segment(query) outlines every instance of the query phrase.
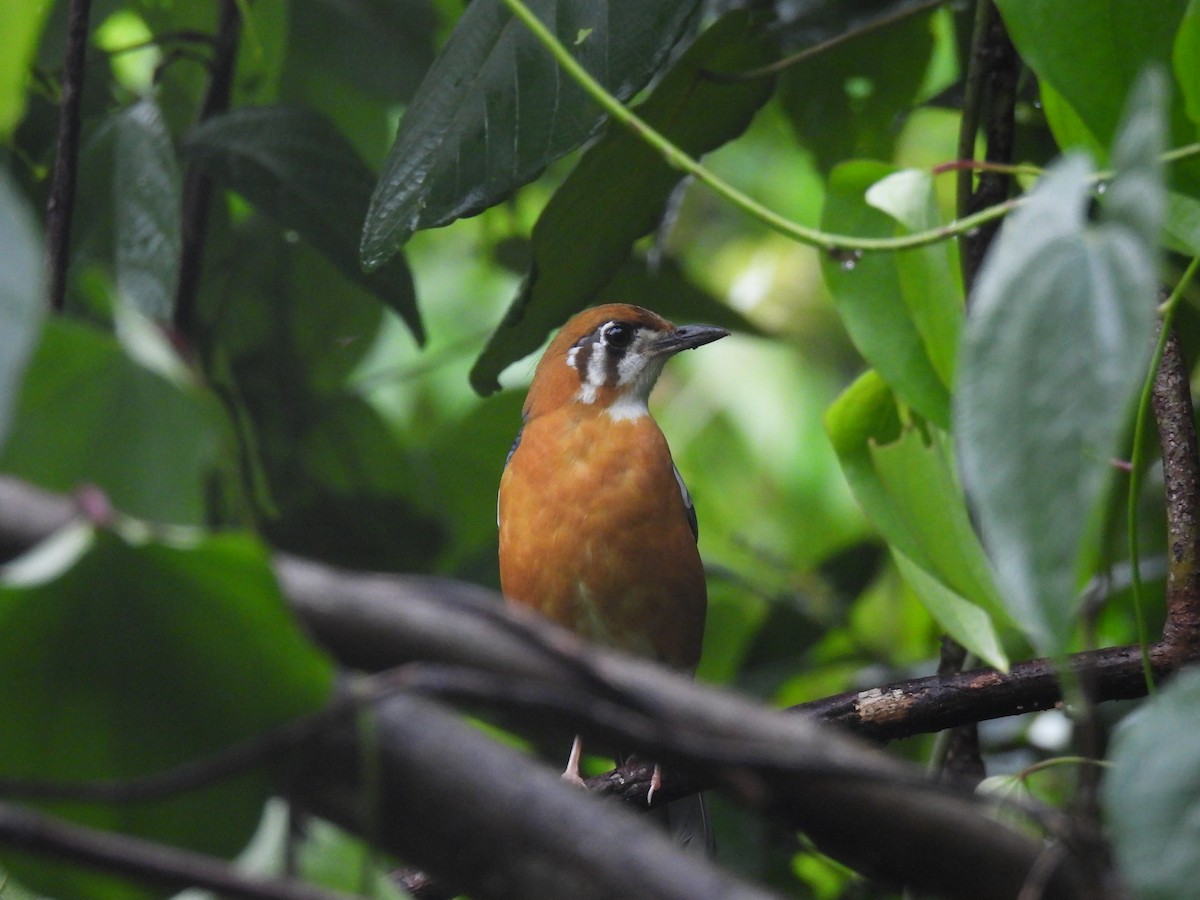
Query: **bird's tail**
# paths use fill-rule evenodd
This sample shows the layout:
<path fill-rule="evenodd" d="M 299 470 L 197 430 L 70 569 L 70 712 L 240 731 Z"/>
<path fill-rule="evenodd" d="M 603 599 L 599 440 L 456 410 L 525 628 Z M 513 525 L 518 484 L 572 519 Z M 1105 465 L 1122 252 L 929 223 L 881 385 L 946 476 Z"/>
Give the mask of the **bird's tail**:
<path fill-rule="evenodd" d="M 708 809 L 702 794 L 698 793 L 675 800 L 652 813 L 662 821 L 676 843 L 689 852 L 699 853 L 711 859 L 716 855 L 716 842 Z"/>

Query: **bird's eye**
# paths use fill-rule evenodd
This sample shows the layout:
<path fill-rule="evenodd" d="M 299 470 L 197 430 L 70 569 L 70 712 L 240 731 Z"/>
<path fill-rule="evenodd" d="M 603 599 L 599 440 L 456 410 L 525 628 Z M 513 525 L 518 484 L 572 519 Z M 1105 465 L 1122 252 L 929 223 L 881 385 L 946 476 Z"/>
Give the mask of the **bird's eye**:
<path fill-rule="evenodd" d="M 628 325 L 617 322 L 611 322 L 601 328 L 601 340 L 608 347 L 618 351 L 626 350 L 630 345 L 634 336 L 634 329 Z"/>

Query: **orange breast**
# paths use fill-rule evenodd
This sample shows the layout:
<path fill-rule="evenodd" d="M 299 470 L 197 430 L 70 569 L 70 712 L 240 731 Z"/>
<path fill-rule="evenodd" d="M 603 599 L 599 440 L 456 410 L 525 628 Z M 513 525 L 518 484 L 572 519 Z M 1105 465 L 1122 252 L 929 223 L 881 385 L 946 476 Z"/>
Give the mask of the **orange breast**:
<path fill-rule="evenodd" d="M 616 423 L 598 408 L 574 405 L 531 419 L 503 474 L 499 494 L 501 583 L 510 601 L 528 605 L 587 639 L 647 656 L 684 670 L 693 670 L 700 656 L 706 608 L 706 589 L 702 566 L 664 436 L 649 415 Z"/>

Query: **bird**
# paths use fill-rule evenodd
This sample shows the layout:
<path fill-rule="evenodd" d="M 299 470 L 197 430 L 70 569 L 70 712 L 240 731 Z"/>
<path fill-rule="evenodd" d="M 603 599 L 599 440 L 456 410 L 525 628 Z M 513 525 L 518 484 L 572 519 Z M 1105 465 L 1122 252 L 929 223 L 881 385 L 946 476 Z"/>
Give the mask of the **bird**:
<path fill-rule="evenodd" d="M 500 587 L 508 602 L 531 609 L 589 641 L 645 657 L 686 673 L 693 674 L 701 655 L 707 606 L 707 586 L 697 545 L 698 525 L 692 501 L 663 434 L 648 408 L 648 398 L 667 361 L 681 351 L 697 348 L 728 336 L 727 329 L 709 325 L 676 325 L 652 311 L 630 304 L 607 304 L 582 311 L 568 320 L 542 354 L 523 405 L 522 422 L 501 476 L 498 501 Z M 575 737 L 564 778 L 580 784 L 581 738 Z M 661 783 L 660 769 L 655 765 L 649 799 Z"/>

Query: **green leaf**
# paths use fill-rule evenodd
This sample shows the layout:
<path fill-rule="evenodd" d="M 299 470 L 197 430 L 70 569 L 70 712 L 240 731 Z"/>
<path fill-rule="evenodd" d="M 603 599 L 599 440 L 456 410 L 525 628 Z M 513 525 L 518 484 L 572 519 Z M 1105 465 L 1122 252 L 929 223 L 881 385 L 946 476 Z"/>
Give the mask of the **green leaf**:
<path fill-rule="evenodd" d="M 295 230 L 334 265 L 349 280 L 367 289 L 402 317 L 419 343 L 425 340 L 410 271 L 400 255 L 368 276 L 358 263 L 357 237 L 375 179 L 351 146 L 325 118 L 303 109 L 278 106 L 242 107 L 224 115 L 208 119 L 191 133 L 184 147 L 189 156 L 222 185 L 238 193 L 285 228 Z"/>
<path fill-rule="evenodd" d="M 1175 37 L 1188 0 L 1160 0 L 1149 15 L 1145 5 L 1118 0 L 1074 0 L 1068 4 L 1052 0 L 997 0 L 997 5 L 1019 54 L 1043 83 L 1050 83 L 1101 145 L 1110 145 L 1122 116 L 1122 105 L 1143 68 L 1154 61 L 1166 68 L 1170 63 Z M 1049 122 L 1062 147 L 1072 146 L 1061 132 L 1053 115 Z"/>
<path fill-rule="evenodd" d="M 948 436 L 932 428 L 926 431 L 911 425 L 904 429 L 897 440 L 884 444 L 871 444 L 868 449 L 874 471 L 887 494 L 892 513 L 902 520 L 902 543 L 914 542 L 915 550 L 906 552 L 958 594 L 991 611 L 1001 612 L 1000 600 L 989 564 L 971 524 L 964 495 L 956 477 Z"/>
<path fill-rule="evenodd" d="M 1189 195 L 1169 190 L 1167 196 L 1164 229 L 1164 240 L 1168 248 L 1178 253 L 1188 256 L 1200 256 L 1200 201 Z"/>
<path fill-rule="evenodd" d="M 1102 143 L 1065 98 L 1056 90 L 1051 82 L 1041 81 L 1039 85 L 1039 92 L 1046 120 L 1050 125 L 1054 139 L 1058 147 L 1084 151 L 1097 161 L 1107 157 L 1107 147 Z"/>
<path fill-rule="evenodd" d="M 828 173 L 836 164 L 848 159 L 892 159 L 899 131 L 896 111 L 914 108 L 934 46 L 930 15 L 903 15 L 889 25 L 856 34 L 853 39 L 829 47 L 825 52 L 786 68 L 780 79 L 780 101 L 798 138 L 812 151 L 821 170 Z M 839 9 L 840 23 L 849 26 L 850 9 L 845 4 Z M 836 36 L 853 32 L 848 26 Z M 902 57 L 904 65 L 895 64 Z"/>
<path fill-rule="evenodd" d="M 1171 900 L 1191 896 L 1200 880 L 1200 856 L 1194 851 L 1200 840 L 1200 756 L 1195 753 L 1200 731 L 1195 712 L 1200 705 L 1200 671 L 1188 670 L 1181 673 L 1133 715 L 1123 721 L 1114 735 L 1111 760 L 1114 766 L 1103 782 L 1103 795 L 1119 871 L 1134 895 L 1142 900 Z"/>
<path fill-rule="evenodd" d="M 964 305 L 956 242 L 949 240 L 898 253 L 893 256 L 903 298 L 912 321 L 921 338 L 923 348 L 943 384 L 952 386 Z M 865 195 L 867 203 L 892 217 L 900 225 L 897 234 L 913 233 L 932 229 L 942 224 L 936 203 L 932 174 L 919 170 L 900 170 L 870 186 Z"/>
<path fill-rule="evenodd" d="M 130 539 L 113 532 L 85 532 L 74 556 L 61 556 L 57 571 L 40 565 L 31 576 L 28 556 L 6 568 L 0 588 L 0 713 L 6 736 L 0 744 L 0 773 L 5 777 L 55 781 L 120 780 L 157 773 L 204 758 L 322 706 L 332 691 L 332 666 L 301 634 L 284 605 L 264 550 L 249 537 L 233 534 L 163 543 Z M 46 804 L 51 811 L 83 823 L 223 856 L 234 855 L 252 833 L 273 786 L 266 771 L 254 771 L 237 778 L 161 800 L 134 804 Z M 157 894 L 54 861 L 32 860 L 6 853 L 2 864 L 28 885 L 59 898 L 141 898 Z"/>
<path fill-rule="evenodd" d="M 212 376 L 236 421 L 245 468 L 256 477 L 252 498 L 257 502 L 256 519 L 274 546 L 344 566 L 394 571 L 429 567 L 446 534 L 439 521 L 416 507 L 417 494 L 425 488 L 431 497 L 425 507 L 448 519 L 407 434 L 397 430 L 365 396 L 373 383 L 393 383 L 405 398 L 421 396 L 388 358 L 369 359 L 380 340 L 399 339 L 394 333 L 381 338 L 381 325 L 388 325 L 383 308 L 364 292 L 344 283 L 330 265 L 306 244 L 291 242 L 253 217 L 235 235 L 242 252 L 230 261 L 219 300 L 223 313 L 213 325 L 213 339 L 225 350 L 222 369 Z M 495 534 L 494 517 L 479 517 Z M 327 300 L 341 289 L 337 304 Z"/>
<path fill-rule="evenodd" d="M 42 246 L 33 217 L 24 198 L 20 196 L 4 171 L 0 170 L 0 450 L 4 448 L 11 425 L 11 419 L 26 366 L 39 338 L 47 306 L 43 285 Z"/>
<path fill-rule="evenodd" d="M 761 335 L 763 331 L 743 315 L 724 303 L 689 279 L 676 262 L 667 257 L 653 264 L 644 258 L 635 255 L 624 263 L 594 298 L 595 305 L 623 302 L 647 307 L 676 322 L 691 322 L 715 325 L 746 334 Z"/>
<path fill-rule="evenodd" d="M 113 182 L 115 280 L 118 292 L 144 315 L 160 322 L 170 322 L 176 293 L 181 249 L 181 181 L 171 140 L 157 105 L 150 99 L 136 103 L 111 120 L 115 172 Z"/>
<path fill-rule="evenodd" d="M 332 890 L 338 890 L 366 896 L 374 900 L 406 900 L 410 896 L 401 890 L 383 864 L 374 848 L 322 819 L 312 818 L 306 822 L 303 841 L 299 845 L 299 872 L 306 880 Z"/>
<path fill-rule="evenodd" d="M 1007 220 L 980 273 L 964 336 L 954 420 L 963 474 L 1010 611 L 1042 653 L 1060 654 L 1072 637 L 1076 595 L 1095 555 L 1092 540 L 1132 401 L 1144 377 L 1154 332 L 1157 280 L 1157 236 L 1164 204 L 1160 165 L 1163 86 L 1160 78 L 1145 78 L 1129 101 L 1130 112 L 1113 153 L 1119 175 L 1109 187 L 1097 223 L 1087 221 L 1092 171 L 1086 160 L 1073 154 L 1051 167 L 1029 196 L 1027 204 Z"/>
<path fill-rule="evenodd" d="M 107 492 L 115 505 L 129 514 L 157 521 L 195 524 L 204 520 L 206 487 L 216 464 L 219 413 L 207 395 L 164 379 L 130 359 L 112 337 L 77 322 L 59 319 L 48 322 L 28 368 L 7 446 L 0 458 L 0 470 L 53 490 L 68 491 L 83 482 L 92 482 Z"/>
<path fill-rule="evenodd" d="M 592 302 L 599 302 L 596 295 L 628 259 L 635 240 L 654 229 L 683 173 L 664 162 L 660 153 L 624 128 L 612 128 L 587 152 L 544 209 L 533 230 L 533 262 L 519 293 L 470 374 L 475 390 L 485 394 L 498 390 L 498 375 L 507 365 L 539 348 L 549 331 Z M 700 156 L 742 133 L 759 107 L 771 96 L 771 79 L 716 81 L 705 74 L 711 71 L 739 72 L 764 64 L 776 55 L 749 15 L 739 12 L 726 16 L 708 29 L 672 68 L 637 113 L 693 157 Z M 693 322 L 699 313 L 687 311 L 684 318 Z M 650 304 L 665 315 L 658 302 Z"/>
<path fill-rule="evenodd" d="M 1173 71 L 1182 93 L 1188 115 L 1192 122 L 1200 123 L 1200 0 L 1190 0 L 1185 11 L 1176 36 L 1172 55 Z"/>
<path fill-rule="evenodd" d="M 869 372 L 857 379 L 828 410 L 825 424 L 855 499 L 904 565 L 899 566 L 910 587 L 943 628 L 980 657 L 1001 668 L 1008 666 L 992 623 L 992 615 L 1005 619 L 990 567 L 972 527 L 955 473 L 947 436 L 933 428 L 902 424 L 894 395 L 877 373 Z"/>
<path fill-rule="evenodd" d="M 953 353 L 948 351 L 952 330 L 945 327 L 947 295 L 935 292 L 923 297 L 913 282 L 914 269 L 907 269 L 903 282 L 897 254 L 874 253 L 848 259 L 822 256 L 821 269 L 836 306 L 856 348 L 906 403 L 939 427 L 949 427 L 949 387 L 932 360 L 930 347 L 943 368 L 953 364 Z M 889 238 L 903 228 L 896 219 L 867 203 L 867 191 L 895 171 L 892 167 L 876 162 L 850 162 L 837 167 L 831 176 L 820 227 L 827 232 Z M 919 261 L 904 263 L 905 267 L 927 265 L 939 268 L 949 264 L 948 251 L 935 249 Z"/>
<path fill-rule="evenodd" d="M 892 554 L 900 574 L 944 632 L 984 662 L 1001 671 L 1008 671 L 1009 661 L 1000 643 L 991 618 L 986 611 L 946 587 L 944 583 L 908 558 L 900 551 L 893 548 Z"/>
<path fill-rule="evenodd" d="M 358 0 L 353 4 L 322 2 L 299 3 L 288 7 L 289 29 L 289 53 L 301 61 L 296 73 L 302 77 L 313 70 L 323 71 L 336 77 L 340 86 L 349 85 L 369 96 L 393 103 L 409 100 L 434 58 L 433 44 L 438 21 L 436 14 L 428 0 Z"/>
<path fill-rule="evenodd" d="M 51 3 L 2 3 L 0 7 L 0 141 L 6 144 L 24 115 L 28 92 L 29 68 L 37 50 L 38 40 L 45 18 L 53 7 Z"/>
<path fill-rule="evenodd" d="M 548 52 L 499 0 L 478 0 L 468 6 L 407 110 L 371 203 L 362 236 L 361 253 L 365 267 L 375 268 L 392 256 L 417 229 L 440 226 L 490 207 L 539 174 L 551 162 L 578 146 L 594 130 L 601 117 L 599 108 L 574 81 L 565 76 Z M 527 4 L 587 71 L 620 100 L 629 100 L 658 71 L 690 23 L 698 5 L 692 0 L 536 0 Z"/>

